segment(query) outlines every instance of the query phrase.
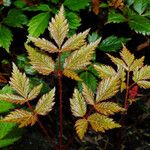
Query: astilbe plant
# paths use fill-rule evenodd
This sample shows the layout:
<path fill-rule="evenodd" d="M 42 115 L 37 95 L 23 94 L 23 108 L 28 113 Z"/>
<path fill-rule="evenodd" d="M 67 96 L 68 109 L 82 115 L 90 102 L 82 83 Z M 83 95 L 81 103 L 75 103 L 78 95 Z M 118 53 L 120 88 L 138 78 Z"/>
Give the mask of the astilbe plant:
<path fill-rule="evenodd" d="M 150 68 L 148 66 L 142 67 L 144 58 L 134 60 L 134 56 L 124 47 L 121 53 L 122 60 L 113 56 L 109 56 L 114 63 L 118 65 L 118 71 L 115 71 L 112 67 L 108 66 L 102 66 L 94 65 L 95 68 L 99 73 L 102 78 L 98 85 L 96 93 L 93 92 L 86 84 L 82 83 L 82 93 L 77 89 L 74 90 L 73 96 L 70 100 L 71 111 L 74 116 L 79 118 L 75 124 L 76 131 L 80 139 L 82 140 L 88 128 L 89 123 L 94 131 L 99 132 L 104 132 L 109 129 L 120 127 L 121 126 L 108 116 L 121 111 L 125 111 L 127 107 L 129 88 L 129 72 L 134 70 L 133 80 L 141 87 L 148 88 L 150 84 L 145 80 L 150 78 L 149 72 Z M 43 38 L 39 38 L 29 37 L 29 38 L 40 50 L 32 47 L 26 44 L 25 45 L 28 52 L 29 58 L 33 68 L 43 75 L 49 75 L 54 72 L 58 77 L 59 85 L 59 99 L 60 111 L 59 109 L 60 117 L 60 145 L 59 149 L 62 150 L 62 132 L 63 128 L 62 125 L 63 121 L 62 90 L 62 77 L 63 75 L 78 81 L 82 81 L 78 75 L 76 71 L 78 70 L 85 69 L 87 65 L 91 64 L 91 61 L 96 47 L 100 41 L 100 39 L 94 42 L 87 44 L 86 40 L 89 30 L 83 32 L 72 36 L 66 40 L 68 31 L 69 31 L 69 26 L 65 18 L 63 5 L 60 10 L 56 16 L 52 20 L 49 24 L 49 30 L 54 42 L 51 42 Z M 42 96 L 37 104 L 34 109 L 29 102 L 37 97 L 40 92 L 42 85 L 39 85 L 33 88 L 33 90 L 29 90 L 29 80 L 25 74 L 21 73 L 18 69 L 14 63 L 13 65 L 13 71 L 10 84 L 17 93 L 16 95 L 5 94 L 1 94 L 0 98 L 7 101 L 19 104 L 22 104 L 26 103 L 29 107 L 30 111 L 22 109 L 18 109 L 12 112 L 1 120 L 5 122 L 15 122 L 19 123 L 19 127 L 23 127 L 29 125 L 33 125 L 37 120 L 42 128 L 43 128 L 38 118 L 38 115 L 45 115 L 51 111 L 54 104 L 55 87 L 48 93 Z M 126 96 L 125 105 L 124 109 L 114 102 L 107 101 L 114 96 L 120 89 L 120 87 L 125 88 L 124 80 L 125 82 L 125 69 L 127 72 L 127 82 L 126 87 L 127 91 Z M 47 53 L 58 53 L 58 57 L 56 61 L 58 60 L 58 63 L 53 60 Z M 63 53 L 70 52 L 72 53 L 66 58 L 64 63 L 62 64 L 61 58 Z M 89 109 L 87 112 L 87 103 L 89 105 Z"/>

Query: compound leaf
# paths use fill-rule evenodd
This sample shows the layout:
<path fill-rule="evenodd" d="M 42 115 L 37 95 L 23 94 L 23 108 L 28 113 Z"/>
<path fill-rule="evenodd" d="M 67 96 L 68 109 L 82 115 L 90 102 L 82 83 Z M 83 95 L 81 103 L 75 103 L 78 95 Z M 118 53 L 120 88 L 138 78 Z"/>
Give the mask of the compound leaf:
<path fill-rule="evenodd" d="M 41 52 L 27 45 L 25 45 L 25 47 L 27 50 L 29 55 L 30 63 L 32 64 L 33 68 L 34 69 L 38 71 L 40 73 L 44 75 L 48 75 L 53 71 L 54 71 L 55 66 L 54 62 L 51 57 L 50 57 L 44 53 Z"/>
<path fill-rule="evenodd" d="M 66 41 L 62 47 L 62 52 L 67 51 L 75 50 L 80 48 L 81 46 L 85 44 L 85 39 L 87 36 L 89 32 L 89 29 L 83 32 L 84 33 L 75 34 Z"/>
<path fill-rule="evenodd" d="M 78 51 L 71 52 L 73 53 L 65 60 L 64 67 L 65 69 L 76 70 L 81 69 L 85 67 L 89 64 L 90 64 L 90 60 L 93 58 L 93 54 L 95 49 L 100 41 L 101 40 L 97 40 L 97 41 L 91 43 L 87 45 L 82 46 Z"/>
<path fill-rule="evenodd" d="M 43 95 L 38 102 L 35 109 L 35 112 L 40 115 L 45 115 L 52 110 L 53 105 L 54 107 L 55 101 L 54 103 L 55 88 L 54 88 L 48 93 Z"/>
<path fill-rule="evenodd" d="M 36 98 L 39 94 L 43 85 L 44 84 L 40 84 L 36 86 L 35 86 L 28 95 L 28 100 L 31 100 Z"/>
<path fill-rule="evenodd" d="M 94 94 L 90 88 L 85 84 L 83 82 L 82 86 L 83 88 L 82 93 L 87 103 L 91 105 L 94 105 Z"/>
<path fill-rule="evenodd" d="M 42 13 L 41 13 L 35 16 L 29 21 L 28 26 L 28 31 L 30 36 L 37 37 L 44 32 L 45 28 L 48 26 L 48 22 L 50 17 L 50 13 L 48 12 L 44 12 Z"/>
<path fill-rule="evenodd" d="M 107 117 L 103 115 L 96 113 L 93 114 L 88 117 L 88 120 L 91 125 L 94 131 L 95 130 L 96 132 L 100 131 L 101 132 L 105 132 L 105 130 L 107 130 L 115 128 L 121 127 L 119 124 L 114 122 L 113 119 Z"/>
<path fill-rule="evenodd" d="M 111 66 L 103 65 L 96 65 L 95 63 L 94 67 L 99 74 L 99 77 L 103 79 L 106 78 L 113 76 L 117 73 L 116 72 Z"/>
<path fill-rule="evenodd" d="M 97 88 L 97 91 L 96 102 L 102 101 L 112 97 L 119 91 L 120 84 L 120 80 L 118 75 L 115 76 L 111 77 L 110 77 L 102 80 L 99 84 Z"/>
<path fill-rule="evenodd" d="M 82 95 L 77 89 L 75 89 L 73 94 L 73 98 L 70 99 L 71 110 L 74 116 L 78 117 L 82 117 L 86 114 L 87 108 L 86 109 L 86 104 Z"/>
<path fill-rule="evenodd" d="M 78 119 L 75 124 L 76 131 L 80 139 L 82 140 L 87 130 L 88 126 L 88 121 L 85 119 Z"/>
<path fill-rule="evenodd" d="M 14 63 L 13 64 L 13 68 L 12 77 L 10 78 L 10 82 L 9 82 L 13 89 L 15 89 L 19 94 L 25 98 L 27 98 L 27 97 L 29 90 L 29 80 L 23 72 L 22 74 Z"/>
<path fill-rule="evenodd" d="M 14 111 L 9 114 L 4 118 L 0 120 L 2 122 L 14 122 L 19 123 L 19 128 L 25 127 L 26 126 L 31 125 L 31 126 L 35 124 L 37 120 L 37 117 L 36 116 L 31 113 L 33 112 L 29 112 L 21 109 L 18 109 Z"/>
<path fill-rule="evenodd" d="M 49 28 L 48 28 L 50 32 L 52 37 L 55 41 L 57 44 L 59 48 L 61 47 L 62 43 L 63 42 L 65 37 L 66 37 L 69 30 L 69 26 L 66 19 L 65 20 L 64 12 L 64 8 L 65 7 L 61 6 L 60 11 L 58 13 L 55 17 L 56 18 L 52 18 L 51 22 L 49 24 Z"/>
<path fill-rule="evenodd" d="M 29 37 L 29 38 L 35 45 L 36 46 L 43 50 L 48 51 L 50 53 L 58 52 L 58 50 L 56 46 L 51 42 L 43 38 L 39 38 Z"/>
<path fill-rule="evenodd" d="M 99 103 L 94 106 L 97 111 L 102 114 L 107 115 L 112 115 L 118 112 L 122 111 L 126 110 L 125 109 L 121 107 L 117 104 L 112 102 L 101 102 L 103 103 Z"/>

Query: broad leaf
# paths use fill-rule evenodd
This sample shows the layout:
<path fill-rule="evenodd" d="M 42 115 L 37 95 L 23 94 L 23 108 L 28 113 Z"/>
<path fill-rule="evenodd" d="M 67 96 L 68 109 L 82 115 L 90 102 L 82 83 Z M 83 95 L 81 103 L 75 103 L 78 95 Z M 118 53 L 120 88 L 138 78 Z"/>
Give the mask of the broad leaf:
<path fill-rule="evenodd" d="M 31 126 L 35 124 L 37 120 L 37 117 L 30 112 L 24 110 L 18 109 L 14 111 L 9 114 L 4 118 L 0 120 L 2 122 L 14 122 L 19 123 L 19 128 L 25 127 L 26 126 L 31 125 Z"/>
<path fill-rule="evenodd" d="M 65 0 L 64 3 L 64 5 L 68 7 L 70 9 L 74 11 L 79 11 L 80 9 L 84 9 L 85 7 L 89 5 L 90 0 Z"/>
<path fill-rule="evenodd" d="M 97 92 L 96 101 L 97 102 L 101 101 L 106 100 L 114 96 L 119 90 L 120 84 L 120 80 L 118 75 L 108 78 L 102 80 L 99 84 L 97 88 Z"/>
<path fill-rule="evenodd" d="M 51 42 L 43 38 L 42 39 L 40 38 L 29 37 L 29 38 L 35 45 L 36 46 L 43 50 L 48 51 L 50 53 L 58 52 L 58 48 Z"/>
<path fill-rule="evenodd" d="M 48 93 L 43 95 L 38 102 L 35 109 L 35 112 L 40 115 L 45 115 L 52 110 L 53 105 L 55 104 L 54 99 L 55 92 L 55 88 L 54 88 Z"/>
<path fill-rule="evenodd" d="M 90 88 L 85 84 L 83 82 L 82 86 L 83 88 L 82 93 L 87 103 L 91 105 L 94 105 L 95 101 L 94 103 L 94 94 Z"/>
<path fill-rule="evenodd" d="M 103 103 L 99 103 L 94 106 L 97 111 L 102 114 L 107 115 L 112 115 L 118 112 L 122 111 L 126 110 L 125 109 L 121 107 L 117 104 L 112 102 L 101 102 Z"/>
<path fill-rule="evenodd" d="M 132 29 L 137 33 L 139 33 L 145 35 L 150 35 L 150 20 L 142 16 L 138 15 L 133 15 L 129 17 L 129 19 L 128 23 L 131 29 Z"/>
<path fill-rule="evenodd" d="M 106 52 L 110 52 L 119 50 L 122 46 L 122 43 L 124 43 L 124 44 L 130 40 L 130 38 L 119 37 L 112 35 L 114 36 L 110 36 L 103 40 L 100 44 L 99 49 Z"/>
<path fill-rule="evenodd" d="M 24 73 L 22 73 L 18 70 L 17 66 L 13 63 L 13 68 L 12 77 L 10 78 L 10 82 L 9 82 L 13 89 L 17 91 L 19 94 L 25 98 L 27 98 L 27 97 L 29 90 L 29 80 Z"/>
<path fill-rule="evenodd" d="M 11 9 L 8 13 L 7 17 L 4 19 L 4 24 L 7 24 L 9 26 L 16 27 L 20 27 L 21 29 L 22 25 L 28 24 L 27 23 L 28 21 L 26 15 L 24 15 L 22 11 L 17 9 Z"/>
<path fill-rule="evenodd" d="M 71 110 L 74 116 L 78 117 L 82 117 L 86 114 L 87 108 L 86 109 L 86 104 L 82 95 L 77 89 L 75 89 L 73 94 L 73 98 L 70 99 Z"/>
<path fill-rule="evenodd" d="M 48 28 L 50 32 L 53 39 L 54 39 L 58 46 L 60 48 L 63 42 L 65 37 L 66 37 L 69 30 L 69 27 L 66 19 L 65 18 L 64 13 L 64 9 L 63 5 L 60 9 L 59 13 L 54 17 L 56 18 L 52 18 L 51 22 L 49 24 L 49 28 Z"/>
<path fill-rule="evenodd" d="M 35 5 L 23 8 L 24 11 L 50 11 L 49 5 L 45 4 L 38 4 L 40 5 Z"/>
<path fill-rule="evenodd" d="M 82 80 L 78 75 L 77 73 L 71 70 L 65 69 L 63 72 L 63 74 L 69 78 L 70 78 L 77 81 L 82 81 Z"/>
<path fill-rule="evenodd" d="M 7 52 L 9 52 L 9 48 L 13 39 L 12 36 L 13 38 L 13 36 L 10 30 L 6 27 L 2 25 L 0 25 L 0 47 L 4 47 L 2 48 L 6 49 Z"/>
<path fill-rule="evenodd" d="M 94 42 L 87 45 L 82 46 L 78 51 L 71 52 L 73 53 L 65 60 L 64 67 L 66 69 L 75 70 L 82 69 L 88 65 L 89 65 L 94 53 L 94 51 L 100 41 L 101 40 L 98 40 Z"/>
<path fill-rule="evenodd" d="M 50 13 L 48 12 L 43 12 L 45 13 L 41 13 L 35 16 L 29 21 L 28 26 L 28 31 L 30 36 L 37 37 L 41 34 L 44 33 L 45 29 L 48 25 L 48 22 L 50 17 Z"/>
<path fill-rule="evenodd" d="M 53 71 L 54 71 L 55 66 L 53 65 L 55 65 L 54 62 L 51 57 L 50 57 L 44 53 L 41 52 L 27 45 L 25 45 L 26 50 L 28 51 L 30 62 L 33 66 L 33 69 L 37 70 L 38 72 L 44 75 L 48 75 Z"/>
<path fill-rule="evenodd" d="M 121 14 L 113 10 L 109 11 L 107 23 L 121 23 L 126 21 L 126 18 Z"/>
<path fill-rule="evenodd" d="M 82 140 L 87 130 L 88 126 L 88 121 L 85 119 L 80 119 L 76 121 L 75 125 L 76 131 L 80 139 Z"/>
<path fill-rule="evenodd" d="M 85 39 L 87 36 L 89 32 L 89 30 L 84 31 L 83 33 L 75 34 L 66 41 L 62 47 L 62 52 L 67 51 L 76 50 L 80 48 L 81 46 L 85 44 Z"/>
<path fill-rule="evenodd" d="M 101 115 L 97 113 L 93 114 L 88 117 L 88 120 L 91 125 L 94 131 L 95 130 L 96 132 L 100 131 L 101 132 L 105 132 L 105 130 L 107 130 L 115 128 L 121 127 L 119 124 L 114 122 L 113 119 L 111 119 L 103 115 Z"/>
<path fill-rule="evenodd" d="M 34 87 L 28 95 L 28 100 L 31 100 L 36 98 L 39 94 L 43 85 L 44 84 L 39 84 L 39 85 Z"/>
<path fill-rule="evenodd" d="M 95 63 L 94 67 L 97 71 L 99 73 L 99 77 L 103 79 L 106 78 L 116 75 L 117 72 L 110 66 L 104 65 L 96 65 Z"/>

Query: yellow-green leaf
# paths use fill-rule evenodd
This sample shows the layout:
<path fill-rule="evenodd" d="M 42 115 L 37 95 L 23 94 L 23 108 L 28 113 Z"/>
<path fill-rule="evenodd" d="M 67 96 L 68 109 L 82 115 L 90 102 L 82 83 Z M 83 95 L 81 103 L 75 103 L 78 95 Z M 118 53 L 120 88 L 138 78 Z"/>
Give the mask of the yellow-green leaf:
<path fill-rule="evenodd" d="M 115 76 L 111 77 L 110 77 L 102 80 L 99 84 L 97 90 L 96 102 L 103 101 L 103 100 L 107 100 L 109 98 L 113 97 L 119 90 L 120 84 L 120 80 L 118 75 Z"/>
<path fill-rule="evenodd" d="M 25 45 L 25 47 L 27 50 L 29 55 L 30 63 L 32 64 L 33 68 L 34 69 L 38 71 L 40 73 L 44 75 L 49 75 L 53 70 L 54 72 L 55 64 L 51 57 L 50 57 L 44 53 L 41 52 L 27 45 Z"/>
<path fill-rule="evenodd" d="M 17 66 L 13 63 L 13 68 L 12 77 L 10 78 L 10 82 L 9 82 L 13 89 L 17 91 L 19 94 L 25 98 L 27 98 L 27 97 L 29 90 L 29 80 L 24 73 L 22 73 L 18 70 Z"/>
<path fill-rule="evenodd" d="M 94 65 L 94 67 L 97 71 L 99 75 L 99 77 L 103 79 L 106 78 L 113 76 L 117 73 L 116 72 L 111 66 L 103 65 Z"/>
<path fill-rule="evenodd" d="M 38 84 L 40 85 L 34 87 L 28 95 L 28 100 L 31 100 L 36 98 L 39 94 L 43 85 L 42 84 Z"/>
<path fill-rule="evenodd" d="M 79 50 L 72 52 L 72 54 L 67 58 L 66 59 L 64 64 L 64 68 L 66 69 L 75 70 L 82 69 L 91 63 L 92 62 L 90 62 L 93 57 L 93 54 L 95 49 L 100 41 L 100 39 L 98 39 L 98 40 L 87 45 L 82 46 Z"/>
<path fill-rule="evenodd" d="M 123 60 L 127 65 L 130 69 L 131 64 L 133 63 L 134 59 L 135 58 L 133 54 L 131 54 L 127 48 L 123 45 L 123 48 L 121 52 L 120 53 L 121 56 Z"/>
<path fill-rule="evenodd" d="M 69 30 L 68 24 L 66 18 L 65 20 L 64 12 L 64 8 L 65 7 L 61 6 L 60 10 L 56 16 L 54 17 L 56 18 L 52 18 L 51 22 L 49 24 L 49 28 L 48 28 L 50 32 L 53 39 L 54 39 L 58 46 L 60 48 L 63 42 L 65 37 L 66 37 Z"/>
<path fill-rule="evenodd" d="M 86 113 L 87 109 L 85 101 L 81 93 L 76 89 L 75 89 L 73 94 L 73 98 L 70 99 L 71 110 L 74 116 L 79 117 L 83 117 Z"/>
<path fill-rule="evenodd" d="M 113 102 L 101 102 L 103 103 L 99 103 L 94 106 L 97 111 L 102 114 L 107 115 L 112 115 L 116 113 L 121 111 L 125 111 L 125 109 L 121 107 L 117 104 Z"/>
<path fill-rule="evenodd" d="M 63 72 L 63 74 L 69 78 L 70 78 L 77 81 L 82 81 L 82 80 L 78 75 L 77 73 L 71 70 L 65 69 Z"/>
<path fill-rule="evenodd" d="M 85 119 L 80 119 L 76 121 L 75 125 L 76 131 L 80 139 L 82 140 L 87 130 L 88 126 L 88 121 Z"/>
<path fill-rule="evenodd" d="M 63 52 L 68 51 L 79 49 L 81 46 L 85 44 L 85 39 L 87 36 L 89 32 L 89 29 L 83 32 L 84 33 L 75 34 L 66 41 L 62 47 L 62 50 Z"/>
<path fill-rule="evenodd" d="M 54 99 L 55 92 L 55 88 L 54 88 L 48 93 L 43 95 L 38 102 L 35 109 L 35 112 L 40 115 L 45 115 L 52 110 L 53 105 L 55 104 Z"/>
<path fill-rule="evenodd" d="M 145 80 L 141 81 L 138 81 L 137 83 L 139 87 L 146 89 L 150 88 L 150 81 L 146 81 Z"/>
<path fill-rule="evenodd" d="M 93 114 L 88 117 L 88 120 L 94 131 L 95 130 L 96 132 L 100 131 L 101 132 L 105 132 L 105 130 L 107 130 L 115 128 L 121 127 L 119 124 L 114 122 L 113 119 L 107 117 L 103 115 L 96 113 Z"/>
<path fill-rule="evenodd" d="M 0 99 L 5 101 L 17 104 L 22 104 L 26 102 L 25 98 L 22 97 L 18 95 L 10 94 L 0 94 Z"/>
<path fill-rule="evenodd" d="M 130 71 L 135 71 L 136 69 L 140 69 L 142 66 L 143 68 L 144 62 L 145 57 L 144 56 L 139 59 L 135 59 L 131 66 L 130 67 Z"/>
<path fill-rule="evenodd" d="M 0 121 L 3 122 L 12 122 L 19 123 L 19 128 L 25 127 L 26 126 L 31 125 L 31 126 L 35 124 L 37 120 L 37 117 L 33 114 L 32 113 L 32 112 L 25 111 L 25 110 L 18 109 L 14 111 L 7 115 L 6 117 L 1 120 Z"/>
<path fill-rule="evenodd" d="M 88 88 L 87 85 L 86 86 L 83 82 L 82 86 L 83 88 L 82 93 L 87 103 L 91 105 L 94 105 L 95 101 L 94 103 L 94 94 L 91 89 Z"/>
<path fill-rule="evenodd" d="M 46 52 L 53 53 L 58 52 L 58 48 L 51 42 L 43 38 L 39 38 L 29 37 L 29 38 L 35 45 L 36 46 L 43 50 L 48 51 Z"/>

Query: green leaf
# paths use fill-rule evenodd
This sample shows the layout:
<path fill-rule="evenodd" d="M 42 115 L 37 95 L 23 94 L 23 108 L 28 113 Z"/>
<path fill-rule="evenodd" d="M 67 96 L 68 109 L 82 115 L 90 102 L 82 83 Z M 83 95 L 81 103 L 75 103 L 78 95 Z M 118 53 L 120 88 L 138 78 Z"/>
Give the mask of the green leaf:
<path fill-rule="evenodd" d="M 22 28 L 22 24 L 23 25 L 27 24 L 28 21 L 26 15 L 24 15 L 22 11 L 15 9 L 11 9 L 8 13 L 7 17 L 4 19 L 4 24 L 5 24 L 12 27 L 17 27 Z"/>
<path fill-rule="evenodd" d="M 92 42 L 96 41 L 99 37 L 99 35 L 95 32 L 92 33 L 92 34 L 88 36 L 88 39 L 89 43 Z"/>
<path fill-rule="evenodd" d="M 83 9 L 87 6 L 89 6 L 89 4 L 90 0 L 65 0 L 64 3 L 64 5 L 68 7 L 69 9 L 75 11 L 80 11 L 78 10 Z"/>
<path fill-rule="evenodd" d="M 26 5 L 25 1 L 19 0 L 17 0 L 13 3 L 16 7 L 21 8 L 22 8 L 26 6 Z"/>
<path fill-rule="evenodd" d="M 131 15 L 130 17 L 129 15 L 129 19 L 128 23 L 131 29 L 132 29 L 137 33 L 139 33 L 145 35 L 150 35 L 150 20 L 142 16 L 138 15 Z"/>
<path fill-rule="evenodd" d="M 9 111 L 10 109 L 14 109 L 15 107 L 15 105 L 11 103 L 4 101 L 0 100 L 0 113 L 4 113 Z M 8 93 L 9 94 L 13 94 L 13 91 L 11 87 L 7 85 L 5 86 L 0 90 L 0 94 L 4 94 Z"/>
<path fill-rule="evenodd" d="M 101 50 L 107 52 L 115 51 L 119 50 L 122 46 L 122 43 L 124 43 L 124 44 L 130 40 L 130 38 L 118 37 L 113 35 L 111 36 L 110 36 L 105 39 L 100 43 L 99 50 Z"/>
<path fill-rule="evenodd" d="M 45 29 L 46 28 L 47 28 L 50 16 L 50 13 L 48 12 L 43 12 L 45 13 L 41 13 L 33 17 L 29 22 L 28 27 L 29 27 L 28 29 L 29 35 L 34 36 L 32 37 L 37 37 L 41 34 L 44 33 Z"/>
<path fill-rule="evenodd" d="M 57 4 L 59 1 L 60 0 L 50 0 L 54 3 Z"/>
<path fill-rule="evenodd" d="M 150 11 L 148 11 L 143 14 L 142 15 L 142 16 L 150 18 Z"/>
<path fill-rule="evenodd" d="M 134 4 L 133 7 L 135 10 L 137 12 L 141 15 L 145 10 L 147 6 L 147 0 L 134 0 Z"/>
<path fill-rule="evenodd" d="M 109 11 L 108 17 L 107 24 L 110 23 L 121 23 L 126 21 L 126 19 L 123 15 L 119 13 L 114 10 L 110 10 L 112 11 Z"/>
<path fill-rule="evenodd" d="M 126 0 L 126 3 L 129 5 L 127 6 L 131 6 L 133 4 L 135 0 Z"/>
<path fill-rule="evenodd" d="M 92 91 L 96 91 L 97 84 L 97 80 L 95 76 L 91 73 L 86 71 L 86 72 L 81 73 L 80 76 L 80 77 L 83 81 Z M 78 84 L 80 90 L 82 87 L 82 83 L 80 82 Z"/>
<path fill-rule="evenodd" d="M 8 52 L 9 52 L 9 48 L 13 39 L 12 36 L 13 38 L 13 36 L 10 30 L 6 27 L 2 25 L 0 25 L 0 47 L 2 47 Z"/>
<path fill-rule="evenodd" d="M 81 18 L 75 13 L 71 12 L 67 12 L 69 13 L 66 13 L 66 19 L 67 19 L 69 24 L 69 28 L 72 30 L 76 30 L 80 25 L 81 24 L 80 21 L 81 23 Z"/>
<path fill-rule="evenodd" d="M 50 11 L 50 7 L 46 4 L 41 4 L 37 6 L 30 6 L 23 9 L 23 10 L 28 11 Z"/>

